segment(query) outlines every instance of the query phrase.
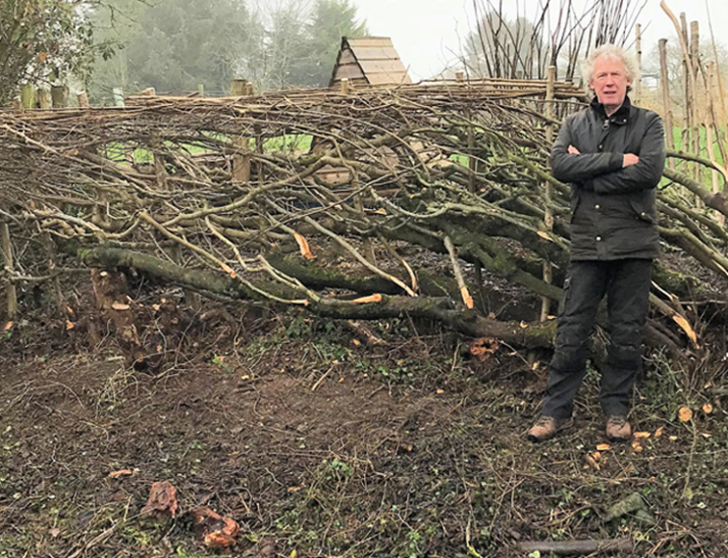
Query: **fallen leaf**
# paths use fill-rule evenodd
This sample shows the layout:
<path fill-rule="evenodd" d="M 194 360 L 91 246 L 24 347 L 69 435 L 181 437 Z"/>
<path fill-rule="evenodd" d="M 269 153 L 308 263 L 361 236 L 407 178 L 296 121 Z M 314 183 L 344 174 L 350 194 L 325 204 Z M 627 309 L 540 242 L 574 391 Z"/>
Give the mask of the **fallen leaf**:
<path fill-rule="evenodd" d="M 589 465 L 598 472 L 600 470 L 600 466 L 592 456 L 587 454 L 586 456 L 586 460 Z"/>
<path fill-rule="evenodd" d="M 688 407 L 684 406 L 679 409 L 678 416 L 680 421 L 685 422 L 689 422 L 692 418 L 693 414 L 692 410 Z"/>
<path fill-rule="evenodd" d="M 439 395 L 444 394 L 444 390 L 439 388 L 436 391 L 437 394 Z"/>
<path fill-rule="evenodd" d="M 702 407 L 702 409 L 705 414 L 709 414 L 712 413 L 713 409 L 713 408 L 712 404 L 708 403 L 705 403 Z"/>
<path fill-rule="evenodd" d="M 382 301 L 382 294 L 373 294 L 373 295 L 360 298 L 356 299 L 351 302 L 354 304 L 358 304 L 377 303 Z"/>
<path fill-rule="evenodd" d="M 70 321 L 66 321 L 66 329 L 69 330 L 73 329 L 75 326 L 75 324 L 74 323 Z"/>
<path fill-rule="evenodd" d="M 195 523 L 203 532 L 203 542 L 208 548 L 221 549 L 228 549 L 236 543 L 236 537 L 239 532 L 239 525 L 235 521 L 228 517 L 224 517 L 207 507 L 195 508 L 192 513 Z"/>
<path fill-rule="evenodd" d="M 306 259 L 315 259 L 315 257 L 312 253 L 309 246 L 308 242 L 305 237 L 295 231 L 294 237 L 299 246 L 300 254 Z"/>
<path fill-rule="evenodd" d="M 484 361 L 490 358 L 499 348 L 499 343 L 497 339 L 488 337 L 480 338 L 473 341 L 470 346 L 470 350 L 471 354 L 479 359 L 479 360 Z"/>
<path fill-rule="evenodd" d="M 123 476 L 129 476 L 133 475 L 133 471 L 129 469 L 124 469 L 122 470 L 121 470 L 110 472 L 108 476 L 111 478 L 117 479 Z"/>
<path fill-rule="evenodd" d="M 61 530 L 57 528 L 53 528 L 49 532 L 52 538 L 57 538 L 60 534 Z"/>
<path fill-rule="evenodd" d="M 4 333 L 5 332 L 9 330 L 13 327 L 14 323 L 13 321 L 8 321 L 5 325 L 3 329 Z"/>
<path fill-rule="evenodd" d="M 638 440 L 633 440 L 631 446 L 632 444 L 632 447 L 635 452 L 639 452 L 643 451 L 643 448 L 641 444 Z"/>
<path fill-rule="evenodd" d="M 603 451 L 607 451 L 611 450 L 611 446 L 609 444 L 603 443 L 602 444 L 598 444 L 596 447 L 596 449 L 603 452 Z"/>
<path fill-rule="evenodd" d="M 112 309 L 120 311 L 125 311 L 130 309 L 130 306 L 127 304 L 118 302 L 114 302 L 111 306 Z"/>
<path fill-rule="evenodd" d="M 172 484 L 167 481 L 161 481 L 152 483 L 148 500 L 146 504 L 141 511 L 142 514 L 151 514 L 155 513 L 168 514 L 175 518 L 178 508 L 178 504 L 176 494 L 176 489 Z"/>
<path fill-rule="evenodd" d="M 634 438 L 639 439 L 645 439 L 649 438 L 651 434 L 648 432 L 635 432 L 634 434 Z"/>
<path fill-rule="evenodd" d="M 654 436 L 657 437 L 661 437 L 664 432 L 664 426 L 661 426 L 655 431 Z"/>
<path fill-rule="evenodd" d="M 361 344 L 361 342 L 357 339 L 353 339 L 352 341 L 355 346 L 360 346 Z"/>

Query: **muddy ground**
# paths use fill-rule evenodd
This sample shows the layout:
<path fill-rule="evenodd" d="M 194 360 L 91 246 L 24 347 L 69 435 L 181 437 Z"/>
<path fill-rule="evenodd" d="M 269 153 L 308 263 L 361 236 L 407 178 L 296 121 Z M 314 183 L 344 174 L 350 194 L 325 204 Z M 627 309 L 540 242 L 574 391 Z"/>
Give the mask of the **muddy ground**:
<path fill-rule="evenodd" d="M 712 358 L 683 372 L 665 354 L 650 353 L 637 390 L 633 421 L 642 443 L 604 448 L 603 421 L 596 401 L 598 374 L 591 369 L 578 400 L 575 427 L 551 443 L 533 446 L 523 436 L 538 413 L 549 353 L 523 353 L 502 345 L 478 356 L 471 349 L 474 341 L 427 323 L 401 319 L 360 326 L 320 319 L 293 311 L 276 313 L 254 306 L 225 306 L 228 316 L 186 328 L 184 342 L 153 372 L 129 366 L 102 316 L 96 317 L 103 335 L 90 344 L 88 332 L 35 310 L 15 322 L 0 339 L 0 557 L 194 557 L 221 555 L 259 557 L 346 556 L 415 557 L 540 556 L 517 549 L 525 541 L 563 541 L 632 538 L 635 556 L 728 557 L 728 376 L 724 335 L 714 337 Z M 203 505 L 240 523 L 236 546 L 220 550 L 206 548 L 189 512 Z M 142 514 L 153 481 L 170 481 L 177 489 L 179 511 L 174 518 Z M 150 305 L 164 296 L 185 307 L 181 292 L 152 290 L 137 295 Z M 71 302 L 77 314 L 94 313 L 88 292 L 80 292 Z M 637 493 L 638 508 L 611 519 L 614 505 Z M 694 412 L 689 422 L 677 416 L 684 405 Z M 209 311 L 215 304 L 207 303 L 193 312 Z"/>

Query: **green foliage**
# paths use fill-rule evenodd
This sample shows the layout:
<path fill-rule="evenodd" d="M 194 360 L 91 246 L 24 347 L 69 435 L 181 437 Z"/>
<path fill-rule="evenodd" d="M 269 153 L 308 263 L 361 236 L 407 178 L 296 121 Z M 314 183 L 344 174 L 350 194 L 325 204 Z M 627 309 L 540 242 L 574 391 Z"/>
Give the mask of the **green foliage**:
<path fill-rule="evenodd" d="M 34 84 L 41 80 L 57 81 L 71 74 L 78 76 L 85 74 L 96 56 L 109 57 L 112 51 L 108 42 L 94 40 L 94 29 L 90 20 L 84 15 L 93 4 L 93 0 L 0 0 L 0 106 L 7 104 L 17 93 L 18 86 L 22 83 Z"/>
<path fill-rule="evenodd" d="M 93 20 L 99 36 L 118 43 L 122 48 L 112 60 L 95 65 L 95 71 L 88 88 L 95 101 L 111 99 L 112 87 L 122 87 L 126 93 L 134 93 L 146 87 L 153 87 L 160 93 L 183 93 L 196 90 L 202 84 L 205 95 L 226 95 L 233 77 L 251 80 L 259 91 L 290 86 L 328 86 L 342 36 L 356 37 L 366 34 L 365 24 L 356 22 L 356 9 L 349 0 L 316 0 L 312 5 L 302 0 L 288 0 L 254 9 L 254 4 L 240 0 L 164 0 L 140 7 L 136 0 L 112 0 L 108 5 L 95 11 Z"/>

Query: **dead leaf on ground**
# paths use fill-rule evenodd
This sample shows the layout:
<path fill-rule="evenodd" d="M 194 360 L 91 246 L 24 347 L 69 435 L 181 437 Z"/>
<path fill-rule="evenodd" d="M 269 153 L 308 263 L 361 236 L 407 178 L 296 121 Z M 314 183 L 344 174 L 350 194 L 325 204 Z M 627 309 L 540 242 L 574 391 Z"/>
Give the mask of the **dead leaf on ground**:
<path fill-rule="evenodd" d="M 600 470 L 600 467 L 595 458 L 588 454 L 585 457 L 588 464 L 590 466 L 595 470 L 598 471 Z"/>
<path fill-rule="evenodd" d="M 69 330 L 73 329 L 75 326 L 75 324 L 74 323 L 70 321 L 66 321 L 66 329 Z"/>
<path fill-rule="evenodd" d="M 9 330 L 13 327 L 14 323 L 13 321 L 8 321 L 4 326 L 3 331 L 5 332 Z"/>
<path fill-rule="evenodd" d="M 646 439 L 650 437 L 651 436 L 650 432 L 635 432 L 634 434 L 634 438 L 639 439 Z"/>
<path fill-rule="evenodd" d="M 236 537 L 240 529 L 238 523 L 232 519 L 227 517 L 223 517 L 208 507 L 201 507 L 196 509 L 192 512 L 195 523 L 203 531 L 203 542 L 208 548 L 221 549 L 227 549 L 236 544 Z"/>
<path fill-rule="evenodd" d="M 641 444 L 638 440 L 633 440 L 631 446 L 632 444 L 632 447 L 635 452 L 639 452 L 643 451 L 643 448 Z"/>
<path fill-rule="evenodd" d="M 474 340 L 470 346 L 470 350 L 471 354 L 479 359 L 479 360 L 484 361 L 488 360 L 499 348 L 499 342 L 493 338 L 486 337 Z"/>
<path fill-rule="evenodd" d="M 110 472 L 108 476 L 111 478 L 117 479 L 123 476 L 130 476 L 134 474 L 133 470 L 128 469 L 124 469 L 122 470 L 121 470 Z"/>
<path fill-rule="evenodd" d="M 663 435 L 664 431 L 664 426 L 660 426 L 655 432 L 654 435 L 655 437 L 659 437 Z"/>
<path fill-rule="evenodd" d="M 692 418 L 693 414 L 692 410 L 688 407 L 684 406 L 679 409 L 678 416 L 680 421 L 685 422 L 689 422 Z"/>
<path fill-rule="evenodd" d="M 596 449 L 600 451 L 600 452 L 612 450 L 610 444 L 602 443 L 603 444 L 598 444 L 596 447 Z"/>
<path fill-rule="evenodd" d="M 176 494 L 176 489 L 172 484 L 167 481 L 161 481 L 152 483 L 148 500 L 146 504 L 141 511 L 142 514 L 151 514 L 155 513 L 164 514 L 168 514 L 175 518 L 178 508 L 178 504 Z"/>

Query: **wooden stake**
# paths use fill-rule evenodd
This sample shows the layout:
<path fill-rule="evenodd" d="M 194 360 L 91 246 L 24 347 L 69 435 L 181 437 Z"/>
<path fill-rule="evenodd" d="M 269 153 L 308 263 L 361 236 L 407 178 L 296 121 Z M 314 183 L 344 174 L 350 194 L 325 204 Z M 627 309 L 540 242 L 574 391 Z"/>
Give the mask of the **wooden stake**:
<path fill-rule="evenodd" d="M 123 89 L 119 87 L 115 87 L 112 91 L 114 102 L 114 106 L 119 107 L 124 107 L 125 105 L 124 98 Z"/>
<path fill-rule="evenodd" d="M 692 73 L 692 88 L 691 93 L 692 97 L 691 101 L 692 115 L 692 150 L 699 157 L 701 153 L 700 144 L 700 131 L 702 119 L 699 110 L 698 75 L 700 65 L 699 46 L 699 25 L 697 21 L 690 22 L 690 54 Z M 700 183 L 702 183 L 702 166 L 696 164 L 694 167 L 694 178 Z"/>
<path fill-rule="evenodd" d="M 666 133 L 666 141 L 668 149 L 672 151 L 675 149 L 673 127 L 674 127 L 673 116 L 667 65 L 667 58 L 666 49 L 667 39 L 660 39 L 658 44 L 660 61 L 660 83 L 662 95 L 663 107 L 663 116 Z M 674 170 L 675 168 L 675 161 L 671 158 L 668 163 L 669 167 Z"/>
<path fill-rule="evenodd" d="M 635 88 L 634 98 L 635 96 L 635 104 L 639 105 L 641 102 L 642 89 L 641 82 L 642 60 L 641 31 L 641 24 L 636 24 L 636 60 L 638 68 L 638 76 L 634 83 Z"/>
<path fill-rule="evenodd" d="M 2 251 L 5 269 L 7 273 L 12 273 L 14 267 L 12 245 L 8 225 L 5 221 L 0 224 L 0 247 Z M 8 319 L 12 320 L 17 313 L 18 308 L 17 301 L 17 295 L 15 286 L 9 277 L 5 280 L 6 298 L 6 309 Z"/>
<path fill-rule="evenodd" d="M 547 71 L 547 80 L 545 113 L 547 117 L 553 119 L 554 115 L 554 105 L 556 73 L 556 66 L 550 65 Z M 552 186 L 550 182 L 545 182 L 544 187 L 544 194 L 545 214 L 544 219 L 546 231 L 552 231 L 554 226 L 553 207 L 552 209 L 553 197 Z M 552 284 L 553 280 L 553 268 L 551 262 L 545 260 L 543 263 L 543 280 L 548 284 Z M 542 322 L 547 320 L 550 314 L 550 310 L 551 302 L 550 298 L 543 296 L 542 302 L 540 318 Z M 549 145 L 553 142 L 554 129 L 552 124 L 548 124 L 546 128 L 546 140 Z"/>
<path fill-rule="evenodd" d="M 18 112 L 23 112 L 23 108 L 22 101 L 20 97 L 21 96 L 17 96 L 12 99 L 12 101 L 13 111 Z"/>
<path fill-rule="evenodd" d="M 85 91 L 84 91 L 77 94 L 77 101 L 80 108 L 89 108 L 90 106 L 87 94 Z"/>
<path fill-rule="evenodd" d="M 35 108 L 35 103 L 36 99 L 35 96 L 36 92 L 35 87 L 31 84 L 25 84 L 21 87 L 20 94 L 22 105 L 25 110 L 29 110 Z"/>
<path fill-rule="evenodd" d="M 52 102 L 51 93 L 49 89 L 43 88 L 38 88 L 36 93 L 40 109 L 47 110 L 52 108 Z"/>
<path fill-rule="evenodd" d="M 68 88 L 65 86 L 52 86 L 51 89 L 52 104 L 53 108 L 66 108 L 68 105 Z"/>
<path fill-rule="evenodd" d="M 340 83 L 341 83 L 341 93 L 344 95 L 349 95 L 350 91 L 350 82 L 348 78 L 343 78 Z"/>

